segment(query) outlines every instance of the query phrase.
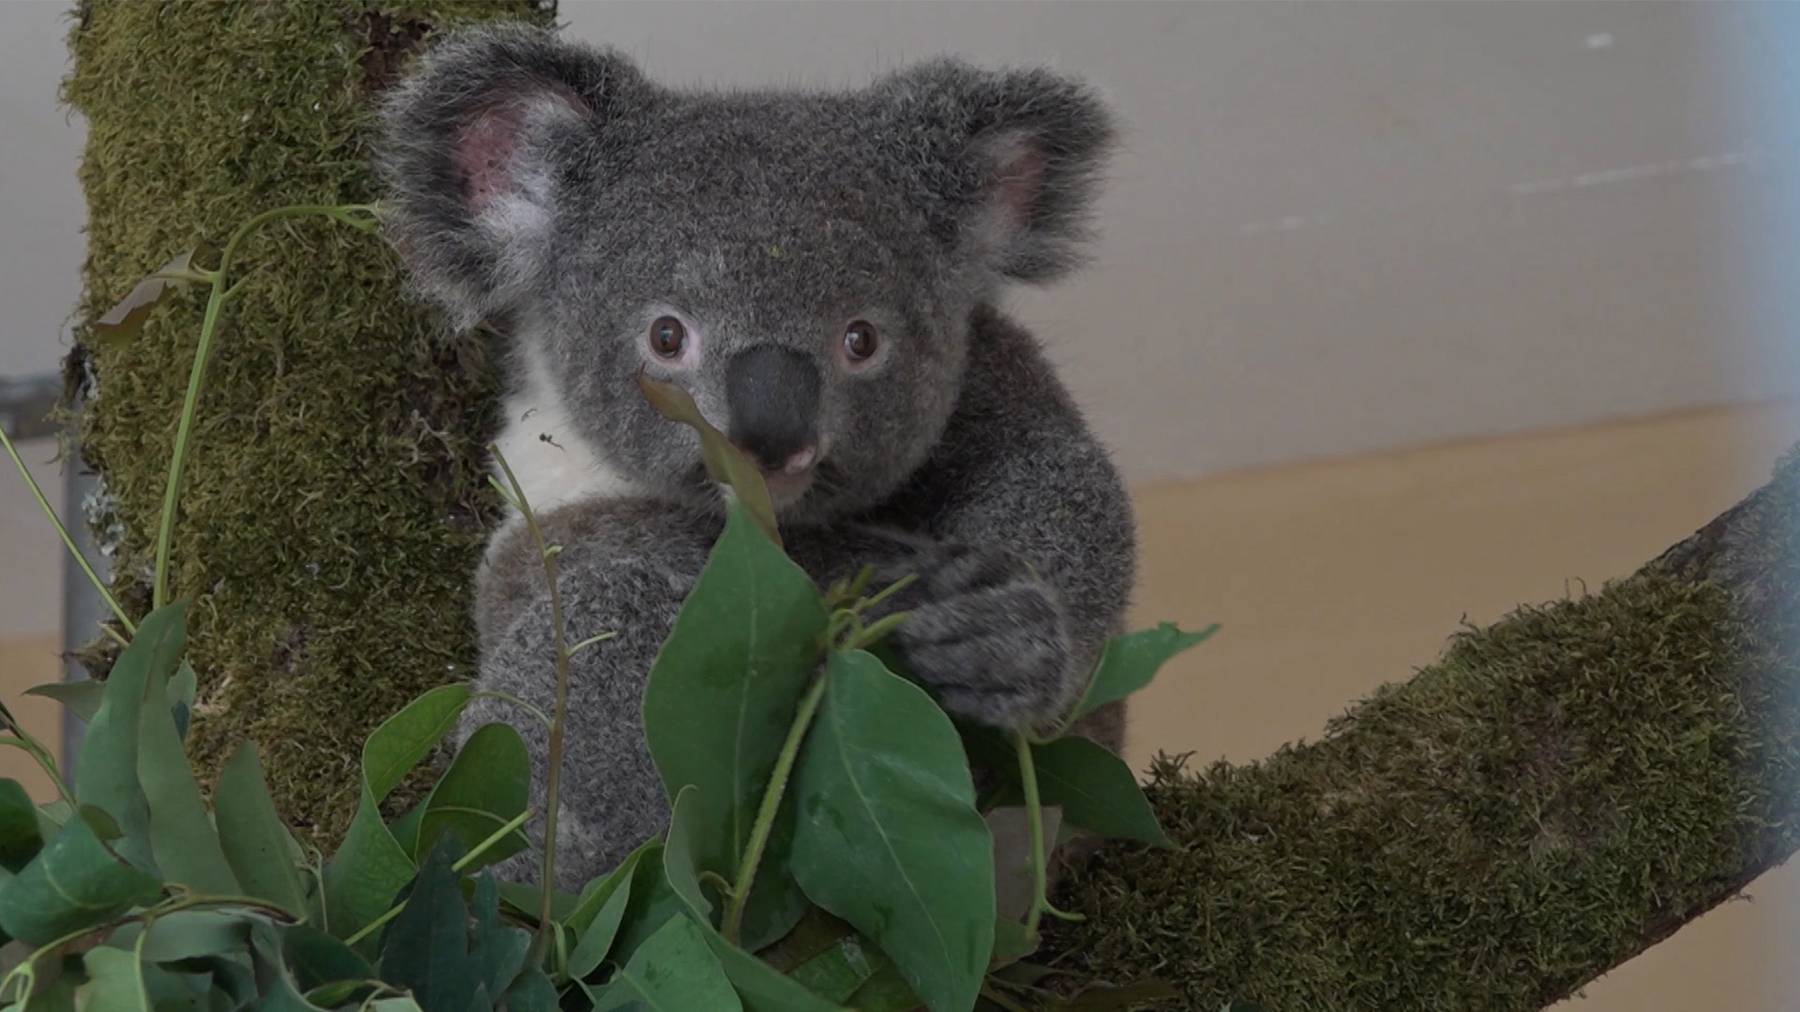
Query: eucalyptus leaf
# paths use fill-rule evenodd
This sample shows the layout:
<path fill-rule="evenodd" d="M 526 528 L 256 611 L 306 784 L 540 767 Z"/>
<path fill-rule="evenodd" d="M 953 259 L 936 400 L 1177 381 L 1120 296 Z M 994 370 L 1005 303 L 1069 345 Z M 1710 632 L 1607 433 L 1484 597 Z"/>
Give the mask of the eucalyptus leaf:
<path fill-rule="evenodd" d="M 197 675 L 189 662 L 184 659 L 179 665 L 175 674 L 169 681 L 167 695 L 179 738 L 185 738 L 190 722 L 197 691 Z"/>
<path fill-rule="evenodd" d="M 1065 823 L 1108 837 L 1130 839 L 1165 848 L 1174 846 L 1157 822 L 1156 816 L 1129 766 L 1110 750 L 1082 736 L 1067 736 L 1043 746 L 1032 746 L 1042 804 L 1060 806 Z"/>
<path fill-rule="evenodd" d="M 92 324 L 92 330 L 102 344 L 117 344 L 126 342 L 138 333 L 158 303 L 172 290 L 180 288 L 185 282 L 166 275 L 189 271 L 194 252 L 190 250 L 176 256 L 136 284 L 130 292 Z"/>
<path fill-rule="evenodd" d="M 973 1005 L 994 946 L 995 898 L 992 841 L 985 823 L 974 807 L 974 792 L 960 740 L 952 723 L 919 687 L 886 670 L 871 654 L 860 652 L 833 654 L 827 669 L 828 685 L 819 717 L 803 749 L 793 785 L 799 817 L 794 844 L 794 871 L 808 898 L 869 936 L 894 962 L 910 986 L 934 1012 L 965 1012 Z"/>
<path fill-rule="evenodd" d="M 484 986 L 481 964 L 469 957 L 469 911 L 459 887 L 457 874 L 451 868 L 456 847 L 448 840 L 429 854 L 406 896 L 400 914 L 388 925 L 383 936 L 378 970 L 381 980 L 408 990 L 425 1012 L 467 1012 L 476 989 Z"/>
<path fill-rule="evenodd" d="M 466 853 L 523 812 L 529 803 L 530 761 L 522 738 L 512 726 L 496 723 L 480 727 L 468 738 L 424 804 L 412 853 L 415 857 L 431 851 L 445 834 L 454 837 Z M 523 830 L 515 830 L 472 861 L 468 871 L 500 861 L 530 846 Z"/>
<path fill-rule="evenodd" d="M 0 780 L 0 866 L 13 873 L 21 870 L 42 849 L 43 839 L 37 809 L 21 784 L 11 779 Z"/>
<path fill-rule="evenodd" d="M 86 679 L 77 681 L 55 682 L 35 686 L 25 690 L 25 695 L 38 696 L 56 701 L 80 718 L 84 723 L 91 722 L 101 703 L 105 685 L 103 681 Z"/>
<path fill-rule="evenodd" d="M 149 806 L 151 850 L 164 878 L 197 892 L 228 896 L 242 891 L 224 852 L 192 772 L 172 710 L 166 705 L 139 707 L 138 749 L 138 776 Z M 168 700 L 172 697 L 167 673 L 154 667 L 148 671 L 145 687 L 149 699 Z"/>
<path fill-rule="evenodd" d="M 844 1012 L 840 1007 L 824 999 L 801 982 L 784 975 L 748 951 L 733 945 L 714 928 L 712 906 L 702 891 L 694 854 L 698 838 L 699 788 L 685 787 L 676 798 L 662 856 L 664 874 L 673 893 L 678 896 L 745 1006 L 751 1012 Z"/>
<path fill-rule="evenodd" d="M 290 926 L 281 933 L 281 950 L 287 966 L 291 967 L 295 983 L 302 992 L 309 992 L 335 981 L 362 981 L 374 978 L 374 970 L 367 960 L 340 940 L 309 924 Z"/>
<path fill-rule="evenodd" d="M 139 774 L 140 730 L 142 705 L 154 672 L 159 688 L 176 668 L 185 647 L 185 606 L 178 602 L 156 610 L 144 619 L 130 643 L 119 656 L 105 682 L 101 703 L 84 735 L 75 773 L 75 793 L 84 806 L 93 806 L 107 813 L 120 829 L 123 836 L 116 848 L 126 859 L 145 869 L 155 869 L 150 829 L 150 807 Z"/>
<path fill-rule="evenodd" d="M 469 959 L 478 968 L 482 986 L 489 995 L 505 995 L 522 975 L 542 974 L 538 968 L 526 966 L 532 937 L 526 932 L 500 920 L 498 884 L 491 874 L 484 872 L 477 880 L 470 906 L 472 921 L 469 931 Z"/>
<path fill-rule="evenodd" d="M 729 485 L 749 516 L 771 541 L 779 545 L 780 539 L 772 500 L 758 468 L 720 432 L 707 421 L 687 391 L 678 386 L 654 380 L 640 373 L 638 380 L 640 388 L 653 407 L 666 418 L 689 426 L 695 430 L 701 443 L 703 461 L 712 479 Z"/>
<path fill-rule="evenodd" d="M 577 939 L 568 958 L 568 972 L 571 977 L 583 978 L 598 968 L 613 946 L 631 899 L 631 884 L 646 848 L 641 848 L 627 858 L 625 862 L 607 876 L 590 884 L 592 892 L 584 890 L 581 908 L 583 915 L 581 919 L 570 918 L 569 927 Z"/>
<path fill-rule="evenodd" d="M 730 982 L 704 938 L 700 927 L 685 916 L 671 919 L 640 945 L 597 999 L 595 1012 L 608 1012 L 639 1000 L 652 1012 L 739 1012 L 743 1008 Z"/>
<path fill-rule="evenodd" d="M 425 692 L 376 728 L 365 743 L 362 755 L 362 782 L 357 811 L 340 847 L 325 870 L 325 894 L 333 932 L 346 936 L 386 912 L 391 898 L 413 877 L 417 865 L 396 839 L 380 815 L 379 802 L 451 731 L 472 693 L 466 684 L 450 684 Z"/>
<path fill-rule="evenodd" d="M 292 858 L 293 847 L 290 833 L 281 821 L 270 796 L 254 742 L 244 742 L 221 769 L 215 793 L 216 822 L 225 857 L 247 894 L 274 904 L 298 916 L 307 913 L 305 882 Z"/>
<path fill-rule="evenodd" d="M 0 893 L 0 927 L 12 938 L 37 946 L 77 930 L 102 924 L 136 905 L 153 900 L 161 891 L 158 881 L 104 845 L 88 817 L 97 810 L 83 809 L 78 817 L 71 818 Z"/>
<path fill-rule="evenodd" d="M 644 726 L 648 746 L 671 800 L 687 786 L 697 786 L 695 854 L 699 867 L 731 880 L 737 875 L 760 804 L 801 699 L 817 667 L 827 616 L 814 582 L 754 528 L 741 504 L 731 505 L 724 530 L 653 665 L 644 694 Z M 792 926 L 805 904 L 786 867 L 794 810 L 787 804 L 761 864 L 745 919 L 745 939 L 752 945 L 769 942 Z"/>
<path fill-rule="evenodd" d="M 665 875 L 662 854 L 662 843 L 644 848 L 633 870 L 630 887 L 631 894 L 609 955 L 615 962 L 627 961 L 637 949 L 671 920 L 685 916 L 685 902 L 672 888 Z"/>
<path fill-rule="evenodd" d="M 1183 632 L 1175 624 L 1165 622 L 1155 628 L 1113 638 L 1106 644 L 1095 671 L 1083 695 L 1071 712 L 1070 723 L 1107 704 L 1124 698 L 1148 685 L 1162 665 L 1175 656 L 1208 639 L 1219 628 L 1216 624 L 1194 633 Z"/>
<path fill-rule="evenodd" d="M 96 947 L 83 954 L 83 965 L 87 979 L 75 992 L 75 1007 L 80 1010 L 95 1009 L 110 1012 L 152 1012 L 152 1006 L 145 985 L 143 969 L 136 954 L 129 951 L 107 947 Z"/>

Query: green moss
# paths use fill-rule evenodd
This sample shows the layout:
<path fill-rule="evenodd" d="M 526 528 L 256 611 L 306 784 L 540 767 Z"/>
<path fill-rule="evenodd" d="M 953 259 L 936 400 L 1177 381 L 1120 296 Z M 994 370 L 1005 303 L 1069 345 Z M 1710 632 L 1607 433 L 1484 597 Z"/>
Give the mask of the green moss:
<path fill-rule="evenodd" d="M 1319 743 L 1286 747 L 1265 762 L 1193 772 L 1165 757 L 1153 771 L 1155 805 L 1180 851 L 1111 847 L 1069 881 L 1066 903 L 1093 918 L 1055 940 L 1074 968 L 1121 979 L 1155 975 L 1180 985 L 1195 1009 L 1213 1009 L 1236 997 L 1276 1010 L 1536 1010 L 1655 942 L 1800 847 L 1800 655 L 1794 650 L 1800 497 L 1792 458 L 1769 487 L 1713 535 L 1695 539 L 1698 562 L 1654 566 L 1595 595 L 1521 611 L 1489 628 L 1456 636 L 1443 658 L 1405 684 L 1386 687 L 1329 727 Z"/>
<path fill-rule="evenodd" d="M 493 385 L 478 344 L 445 341 L 429 315 L 402 297 L 395 260 L 378 239 L 317 220 L 267 229 L 239 255 L 249 279 L 224 321 L 199 420 L 173 552 L 173 593 L 191 599 L 193 658 L 203 683 L 191 750 L 209 772 L 245 736 L 259 741 L 283 813 L 324 840 L 335 836 L 352 812 L 359 745 L 372 726 L 418 692 L 465 673 L 473 653 L 468 586 L 491 505 L 481 481 L 479 446 L 490 426 Z M 70 37 L 75 61 L 65 97 L 89 122 L 89 138 L 81 173 L 91 215 L 82 317 L 91 320 L 172 255 L 200 244 L 216 250 L 234 227 L 256 212 L 285 204 L 359 202 L 376 196 L 365 160 L 370 98 L 427 29 L 494 17 L 548 17 L 531 3 L 148 3 L 114 0 L 81 5 Z M 84 457 L 101 471 L 128 535 L 116 560 L 121 595 L 142 610 L 165 471 L 205 298 L 196 290 L 159 309 L 141 335 L 123 348 L 83 347 L 96 381 L 82 439 Z"/>

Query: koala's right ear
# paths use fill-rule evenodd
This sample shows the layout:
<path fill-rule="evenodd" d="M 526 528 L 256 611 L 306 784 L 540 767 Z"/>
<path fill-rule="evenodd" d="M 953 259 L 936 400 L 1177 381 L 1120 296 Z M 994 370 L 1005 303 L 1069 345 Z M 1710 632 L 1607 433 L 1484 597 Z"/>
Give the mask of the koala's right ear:
<path fill-rule="evenodd" d="M 445 308 L 460 329 L 507 308 L 554 256 L 560 203 L 572 187 L 598 179 L 633 136 L 633 125 L 653 96 L 651 87 L 628 61 L 614 53 L 560 41 L 549 32 L 520 25 L 502 25 L 452 34 L 433 46 L 382 105 L 375 163 L 386 188 L 386 227 L 421 292 Z"/>

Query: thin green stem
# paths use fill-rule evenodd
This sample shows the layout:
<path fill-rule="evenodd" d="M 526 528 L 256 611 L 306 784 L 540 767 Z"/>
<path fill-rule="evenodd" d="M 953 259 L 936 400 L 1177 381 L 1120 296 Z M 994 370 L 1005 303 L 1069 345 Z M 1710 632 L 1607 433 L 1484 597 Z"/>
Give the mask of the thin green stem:
<path fill-rule="evenodd" d="M 1032 901 L 1025 923 L 1027 938 L 1036 943 L 1041 918 L 1047 905 L 1047 873 L 1041 803 L 1031 743 L 1023 733 L 1013 735 L 1025 799 L 1030 840 L 1033 894 Z"/>
<path fill-rule="evenodd" d="M 592 636 L 577 643 L 568 649 L 571 658 L 585 648 L 601 642 L 608 641 L 617 637 L 618 633 L 614 631 Z"/>
<path fill-rule="evenodd" d="M 471 694 L 471 700 L 486 698 L 496 699 L 519 707 L 538 719 L 544 725 L 547 730 L 552 726 L 552 720 L 541 708 L 515 695 L 497 690 L 484 690 Z"/>
<path fill-rule="evenodd" d="M 221 312 L 227 300 L 236 290 L 229 285 L 229 271 L 238 249 L 248 236 L 267 223 L 282 219 L 321 215 L 366 231 L 364 215 L 372 213 L 367 205 L 293 205 L 262 212 L 244 222 L 232 234 L 222 252 L 217 268 L 210 273 L 211 289 L 204 315 L 171 455 L 157 535 L 152 604 L 154 609 L 162 607 L 168 600 L 169 562 L 173 528 L 194 424 Z"/>
<path fill-rule="evenodd" d="M 814 680 L 801 702 L 778 757 L 762 799 L 734 884 L 729 893 L 730 900 L 722 929 L 725 939 L 734 945 L 738 944 L 745 907 L 801 743 L 817 712 L 827 684 L 822 672 Z"/>
<path fill-rule="evenodd" d="M 466 854 L 451 865 L 451 871 L 459 873 L 508 835 L 518 830 L 534 812 L 528 808 L 486 837 Z M 406 907 L 403 902 L 394 906 L 347 938 L 344 943 L 352 948 L 394 919 Z"/>
<path fill-rule="evenodd" d="M 118 620 L 128 633 L 135 634 L 136 629 L 108 587 L 100 578 L 76 546 L 67 529 L 24 463 L 16 448 L 0 427 L 0 441 L 43 512 L 56 529 L 66 549 Z"/>
<path fill-rule="evenodd" d="M 541 961 L 549 938 L 554 887 L 556 836 L 571 653 L 568 647 L 560 594 L 556 552 L 549 546 L 521 486 L 497 444 L 490 444 L 490 450 L 505 476 L 542 561 L 548 585 L 550 598 L 556 684 L 552 719 L 548 735 L 544 846 L 540 884 L 541 895 L 539 921 L 531 952 L 534 961 Z"/>
<path fill-rule="evenodd" d="M 45 747 L 27 734 L 22 727 L 15 725 L 11 728 L 18 737 L 0 736 L 0 746 L 16 747 L 26 752 L 46 774 L 61 798 L 73 807 L 76 803 L 72 793 L 62 779 L 54 761 Z"/>

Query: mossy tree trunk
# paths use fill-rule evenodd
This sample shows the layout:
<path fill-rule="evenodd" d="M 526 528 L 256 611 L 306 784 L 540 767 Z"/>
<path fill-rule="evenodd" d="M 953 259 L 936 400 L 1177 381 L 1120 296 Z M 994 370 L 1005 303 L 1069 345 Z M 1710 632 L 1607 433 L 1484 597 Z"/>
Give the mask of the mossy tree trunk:
<path fill-rule="evenodd" d="M 323 840 L 334 837 L 353 810 L 359 746 L 373 725 L 417 693 L 465 673 L 474 649 L 467 590 L 489 510 L 478 453 L 491 415 L 492 381 L 477 344 L 446 342 L 429 315 L 403 297 L 393 256 L 373 237 L 309 218 L 263 230 L 240 254 L 246 285 L 224 320 L 199 417 L 173 553 L 172 594 L 191 599 L 193 660 L 202 680 L 191 750 L 209 771 L 243 737 L 259 741 L 284 813 Z M 83 319 L 93 320 L 176 253 L 199 246 L 216 252 L 230 231 L 255 213 L 284 205 L 364 202 L 376 197 L 365 155 L 371 101 L 431 30 L 500 16 L 548 21 L 549 12 L 529 2 L 148 3 L 137 0 L 92 0 L 75 9 L 70 39 L 75 63 L 64 94 L 90 128 L 81 174 L 90 207 Z M 129 609 L 146 608 L 155 530 L 176 423 L 199 330 L 205 292 L 165 300 L 143 331 L 124 347 L 106 347 L 80 334 L 69 372 L 89 389 L 80 452 L 104 480 L 101 532 L 116 531 L 115 582 Z"/>
<path fill-rule="evenodd" d="M 1521 611 L 1489 628 L 1459 634 L 1441 660 L 1403 684 L 1389 686 L 1331 725 L 1318 743 L 1289 746 L 1263 762 L 1193 771 L 1164 759 L 1153 772 L 1152 798 L 1179 851 L 1109 846 L 1071 878 L 1063 902 L 1091 917 L 1055 940 L 1073 966 L 1122 979 L 1154 974 L 1179 985 L 1197 1010 L 1240 998 L 1274 1010 L 1535 1010 L 1564 997 L 1731 896 L 1800 847 L 1800 463 L 1790 454 L 1770 484 L 1639 572 L 1590 596 Z"/>
<path fill-rule="evenodd" d="M 1169 761 L 1156 768 L 1153 795 L 1179 851 L 1107 847 L 1070 879 L 1063 902 L 1091 916 L 1056 939 L 1069 962 L 1117 979 L 1156 974 L 1181 985 L 1196 1009 L 1243 997 L 1276 1009 L 1538 1009 L 1671 932 L 1795 850 L 1800 723 L 1791 625 L 1800 612 L 1797 469 L 1786 464 L 1770 487 L 1642 572 L 1593 596 L 1531 610 L 1457 640 L 1442 661 L 1330 725 L 1322 742 L 1287 748 L 1263 763 L 1190 772 Z M 193 658 L 203 680 L 192 749 L 208 767 L 244 736 L 262 744 L 284 814 L 326 841 L 352 811 L 358 750 L 370 727 L 421 690 L 464 674 L 473 653 L 467 586 L 493 504 L 482 485 L 479 451 L 491 423 L 493 383 L 477 344 L 445 342 L 431 318 L 401 296 L 393 257 L 369 236 L 307 220 L 264 232 L 244 253 L 254 271 L 226 320 L 201 414 L 175 546 L 174 592 L 192 598 Z M 362 202 L 374 196 L 363 149 L 370 101 L 430 30 L 492 17 L 549 18 L 537 4 L 315 0 L 302 4 L 94 2 L 77 8 L 68 96 L 91 128 L 82 174 L 91 209 L 84 317 L 91 320 L 177 251 L 211 244 L 254 213 L 285 204 Z M 138 337 L 120 348 L 78 343 L 70 373 L 90 388 L 81 451 L 105 480 L 101 532 L 116 531 L 116 583 L 134 611 L 146 607 L 155 519 L 203 299 L 196 293 L 165 303 Z"/>

